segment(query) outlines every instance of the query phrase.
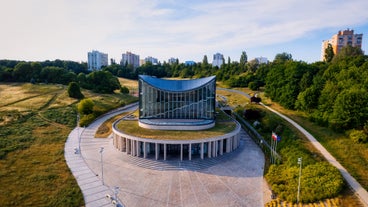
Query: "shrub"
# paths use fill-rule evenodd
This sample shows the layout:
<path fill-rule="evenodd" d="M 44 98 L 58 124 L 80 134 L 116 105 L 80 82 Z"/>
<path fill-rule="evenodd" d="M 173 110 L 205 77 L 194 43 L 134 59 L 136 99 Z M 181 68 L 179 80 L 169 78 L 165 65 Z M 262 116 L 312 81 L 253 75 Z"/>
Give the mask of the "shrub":
<path fill-rule="evenodd" d="M 126 86 L 122 86 L 120 89 L 120 92 L 124 94 L 129 94 L 130 91 L 129 90 Z"/>
<path fill-rule="evenodd" d="M 351 131 L 349 134 L 350 139 L 355 143 L 363 143 L 367 142 L 368 138 L 367 134 L 362 130 L 354 130 L 356 129 L 352 130 Z"/>
<path fill-rule="evenodd" d="M 94 104 L 93 100 L 89 99 L 85 99 L 81 100 L 77 107 L 78 108 L 78 112 L 83 115 L 85 115 L 93 113 L 93 110 Z"/>
<path fill-rule="evenodd" d="M 339 171 L 335 167 L 331 165 L 326 162 L 317 162 L 317 163 L 306 166 L 302 169 L 300 199 L 303 202 L 311 202 L 320 200 L 328 198 L 336 197 L 343 188 L 343 179 Z M 271 185 L 273 190 L 281 199 L 292 202 L 295 202 L 297 198 L 297 194 L 299 174 L 299 167 L 295 166 L 293 167 L 288 167 L 284 165 L 271 165 L 267 174 L 266 175 L 267 180 Z"/>
<path fill-rule="evenodd" d="M 87 126 L 94 121 L 96 117 L 95 116 L 94 114 L 90 114 L 82 116 L 82 118 L 81 118 L 79 123 L 81 127 L 83 127 Z"/>
<path fill-rule="evenodd" d="M 68 92 L 69 97 L 80 99 L 84 98 L 84 95 L 81 93 L 79 85 L 75 82 L 70 82 L 68 86 L 67 92 Z"/>

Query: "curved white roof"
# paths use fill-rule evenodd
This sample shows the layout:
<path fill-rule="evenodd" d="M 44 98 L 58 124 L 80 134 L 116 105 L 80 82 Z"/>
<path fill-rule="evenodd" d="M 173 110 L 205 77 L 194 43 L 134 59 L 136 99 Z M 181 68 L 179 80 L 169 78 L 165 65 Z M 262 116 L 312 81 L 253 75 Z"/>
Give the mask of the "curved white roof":
<path fill-rule="evenodd" d="M 187 80 L 172 80 L 162 79 L 146 75 L 139 75 L 139 79 L 141 79 L 150 85 L 151 85 L 159 89 L 167 91 L 177 91 L 175 92 L 183 91 L 187 91 L 195 89 L 207 84 L 208 83 L 213 80 L 215 80 L 216 76 L 212 76 L 204 78 Z"/>

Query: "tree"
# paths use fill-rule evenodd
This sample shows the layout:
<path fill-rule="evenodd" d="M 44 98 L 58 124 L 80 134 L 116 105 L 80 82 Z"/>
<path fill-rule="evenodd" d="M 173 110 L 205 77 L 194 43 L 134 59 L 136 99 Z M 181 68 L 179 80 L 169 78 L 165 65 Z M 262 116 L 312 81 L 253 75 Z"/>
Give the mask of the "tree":
<path fill-rule="evenodd" d="M 208 60 L 207 55 L 204 55 L 204 57 L 202 62 L 205 66 L 206 65 L 208 64 Z"/>
<path fill-rule="evenodd" d="M 276 55 L 273 62 L 277 63 L 284 62 L 290 60 L 292 60 L 292 55 L 285 52 L 281 53 L 280 53 Z"/>
<path fill-rule="evenodd" d="M 359 84 L 357 86 L 344 90 L 337 96 L 333 106 L 333 111 L 330 120 L 330 124 L 333 129 L 338 130 L 344 130 L 354 128 L 362 128 L 368 118 L 368 91 L 363 88 Z"/>
<path fill-rule="evenodd" d="M 331 62 L 334 56 L 334 52 L 331 44 L 329 42 L 328 45 L 326 49 L 325 50 L 324 61 L 329 62 Z"/>
<path fill-rule="evenodd" d="M 244 65 L 248 62 L 247 58 L 247 55 L 245 51 L 243 51 L 240 58 L 240 63 L 242 66 L 246 66 Z"/>
<path fill-rule="evenodd" d="M 67 89 L 69 97 L 80 99 L 84 98 L 84 95 L 81 93 L 80 88 L 78 84 L 79 83 L 74 82 L 70 82 L 68 86 L 68 89 Z"/>

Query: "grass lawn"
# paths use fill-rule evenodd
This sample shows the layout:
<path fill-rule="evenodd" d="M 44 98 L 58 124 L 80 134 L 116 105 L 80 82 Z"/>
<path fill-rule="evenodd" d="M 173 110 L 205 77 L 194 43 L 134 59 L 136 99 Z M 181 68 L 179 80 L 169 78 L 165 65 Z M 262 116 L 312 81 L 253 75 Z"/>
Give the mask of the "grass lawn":
<path fill-rule="evenodd" d="M 232 132 L 236 128 L 236 124 L 227 116 L 220 110 L 217 116 L 215 127 L 209 129 L 197 131 L 187 131 L 183 130 L 179 131 L 173 130 L 157 130 L 147 129 L 139 127 L 137 120 L 122 120 L 117 124 L 117 128 L 125 133 L 135 136 L 145 138 L 153 139 L 172 140 L 191 140 L 207 138 L 221 135 Z M 137 111 L 135 113 L 137 116 Z"/>
<path fill-rule="evenodd" d="M 64 145 L 68 135 L 76 125 L 76 106 L 77 100 L 69 98 L 66 91 L 67 86 L 39 84 L 34 85 L 27 83 L 0 83 L 0 195 L 0 206 L 85 206 L 83 196 L 75 179 L 66 164 L 64 157 Z M 125 95 L 119 94 L 98 95 L 88 91 L 83 90 L 83 94 L 88 98 L 92 98 L 101 107 L 113 108 L 119 105 L 121 100 L 127 103 L 137 98 Z"/>

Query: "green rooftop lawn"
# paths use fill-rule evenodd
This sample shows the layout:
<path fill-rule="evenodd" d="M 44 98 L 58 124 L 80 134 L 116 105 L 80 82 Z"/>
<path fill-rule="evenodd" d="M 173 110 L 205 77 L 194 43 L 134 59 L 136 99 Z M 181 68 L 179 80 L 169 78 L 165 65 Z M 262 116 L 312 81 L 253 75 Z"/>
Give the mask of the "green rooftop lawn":
<path fill-rule="evenodd" d="M 138 120 L 122 120 L 117 124 L 117 128 L 124 133 L 132 135 L 138 137 L 153 139 L 170 140 L 192 140 L 208 138 L 216 136 L 220 136 L 232 132 L 236 127 L 236 123 L 222 113 L 224 112 L 219 112 L 216 121 L 215 126 L 212 128 L 204 130 L 189 131 L 185 130 L 160 130 L 146 129 L 138 126 Z"/>

